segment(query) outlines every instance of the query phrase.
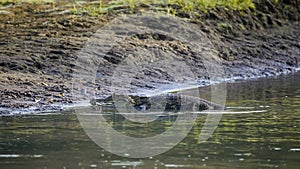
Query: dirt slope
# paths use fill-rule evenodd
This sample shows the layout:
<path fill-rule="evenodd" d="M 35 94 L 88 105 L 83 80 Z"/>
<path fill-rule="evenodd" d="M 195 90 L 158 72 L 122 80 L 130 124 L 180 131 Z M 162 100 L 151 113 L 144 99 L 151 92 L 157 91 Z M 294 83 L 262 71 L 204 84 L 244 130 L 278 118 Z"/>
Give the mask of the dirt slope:
<path fill-rule="evenodd" d="M 118 15 L 114 14 L 109 14 L 97 17 L 83 15 L 77 16 L 64 12 L 70 8 L 70 4 L 65 3 L 39 5 L 27 4 L 9 7 L 1 7 L 0 12 L 0 96 L 1 100 L 0 107 L 23 108 L 34 106 L 42 107 L 54 103 L 72 103 L 70 91 L 73 70 L 76 65 L 78 54 L 90 37 L 99 29 Z M 279 3 L 275 3 L 268 1 L 256 1 L 256 10 L 236 11 L 219 7 L 206 13 L 200 11 L 191 13 L 178 12 L 178 18 L 188 18 L 186 22 L 191 23 L 197 28 L 204 33 L 218 52 L 218 56 L 225 70 L 226 77 L 237 77 L 244 78 L 256 76 L 271 76 L 281 73 L 293 72 L 300 67 L 300 47 L 299 0 L 285 0 Z M 160 50 L 165 47 L 166 53 L 186 60 L 195 71 L 201 72 L 203 68 L 200 63 L 201 58 L 192 57 L 196 54 L 185 46 L 171 38 L 159 37 L 157 38 L 152 34 L 145 37 L 141 36 L 130 37 L 131 43 L 120 44 L 111 50 L 110 54 L 106 57 L 104 66 L 98 71 L 107 75 L 106 79 L 99 79 L 98 83 L 92 86 L 96 89 L 102 88 L 96 93 L 100 95 L 109 94 L 110 90 L 106 88 L 112 68 L 119 64 L 118 60 L 122 59 L 125 50 L 129 56 L 131 50 L 142 50 L 148 46 L 155 46 Z M 154 86 L 147 82 L 159 79 L 163 82 L 171 82 L 175 80 L 168 79 L 168 73 L 150 70 L 146 73 L 142 74 L 133 85 L 140 88 L 150 88 Z M 199 73 L 197 78 L 202 79 L 207 78 L 205 74 Z M 44 109 L 56 108 L 51 106 Z M 159 78 L 155 77 L 159 73 Z"/>

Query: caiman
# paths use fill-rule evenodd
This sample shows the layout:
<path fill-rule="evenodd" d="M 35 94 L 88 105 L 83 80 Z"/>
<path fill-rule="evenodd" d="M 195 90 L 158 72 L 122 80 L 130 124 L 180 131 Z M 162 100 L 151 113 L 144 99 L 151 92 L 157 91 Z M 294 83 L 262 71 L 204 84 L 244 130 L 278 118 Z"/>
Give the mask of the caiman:
<path fill-rule="evenodd" d="M 143 111 L 147 110 L 151 108 L 157 108 L 161 110 L 178 112 L 179 111 L 193 111 L 216 110 L 222 110 L 224 107 L 215 103 L 198 97 L 186 95 L 172 94 L 174 93 L 169 93 L 164 95 L 145 96 L 129 95 L 111 95 L 105 98 L 93 99 L 89 102 L 93 105 L 107 105 L 109 104 L 121 106 L 128 107 L 128 106 L 133 107 L 137 110 Z"/>

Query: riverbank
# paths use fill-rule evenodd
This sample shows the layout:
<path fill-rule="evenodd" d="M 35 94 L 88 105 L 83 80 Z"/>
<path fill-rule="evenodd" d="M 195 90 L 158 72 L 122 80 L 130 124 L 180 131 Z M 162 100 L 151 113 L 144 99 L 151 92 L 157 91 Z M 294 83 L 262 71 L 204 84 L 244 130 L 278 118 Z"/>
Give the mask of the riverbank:
<path fill-rule="evenodd" d="M 61 107 L 49 106 L 70 104 L 74 102 L 71 91 L 72 74 L 78 58 L 78 54 L 90 37 L 99 29 L 117 17 L 122 13 L 108 13 L 104 15 L 93 16 L 82 13 L 76 15 L 70 12 L 74 5 L 66 2 L 59 3 L 33 4 L 27 4 L 8 6 L 4 6 L 0 8 L 0 95 L 1 102 L 0 107 L 20 109 L 29 109 L 33 107 L 43 110 L 56 109 L 60 111 Z M 179 18 L 184 18 L 185 22 L 193 24 L 203 32 L 218 52 L 218 56 L 224 69 L 226 78 L 231 79 L 245 79 L 253 77 L 273 76 L 283 73 L 290 73 L 300 67 L 300 39 L 299 8 L 300 2 L 296 0 L 276 3 L 268 1 L 255 3 L 256 9 L 240 10 L 235 10 L 223 7 L 217 7 L 206 12 L 200 11 L 186 12 L 180 9 L 174 15 Z M 186 57 L 192 55 L 193 51 L 187 51 L 178 44 L 173 47 L 168 47 L 172 43 L 170 39 L 156 39 L 150 36 L 151 44 L 162 44 L 167 46 L 166 54 L 176 54 L 190 62 L 195 71 L 201 72 L 204 68 L 198 65 L 201 58 Z M 116 48 L 101 71 L 109 77 L 112 73 L 110 69 L 116 65 L 115 61 L 120 59 L 121 48 Z M 123 49 L 133 49 L 149 45 L 141 39 L 133 39 L 132 44 L 123 44 Z M 96 89 L 100 87 L 102 92 L 98 92 L 98 96 L 109 94 L 107 81 L 100 79 L 99 83 L 95 84 Z M 121 12 L 130 15 L 132 12 L 141 15 L 140 11 L 129 11 L 125 9 Z M 143 88 L 148 88 L 147 84 L 136 84 Z M 197 78 L 205 80 L 204 74 L 200 74 Z M 151 79 L 145 76 L 144 82 Z M 166 78 L 165 80 L 172 82 L 172 80 Z M 145 10 L 152 10 L 145 7 Z"/>

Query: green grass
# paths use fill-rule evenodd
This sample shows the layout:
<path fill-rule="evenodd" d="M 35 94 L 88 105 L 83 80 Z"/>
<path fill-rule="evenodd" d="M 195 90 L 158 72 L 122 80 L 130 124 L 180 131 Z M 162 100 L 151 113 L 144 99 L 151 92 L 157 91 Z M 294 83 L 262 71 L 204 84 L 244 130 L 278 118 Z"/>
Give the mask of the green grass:
<path fill-rule="evenodd" d="M 112 0 L 104 4 L 102 0 L 93 0 L 97 3 L 89 3 L 90 1 L 86 1 L 87 3 L 83 4 L 76 0 L 71 0 L 73 4 L 73 8 L 71 11 L 72 14 L 81 14 L 86 13 L 93 16 L 96 15 L 100 15 L 109 12 L 130 12 L 132 13 L 136 11 L 148 10 L 148 9 L 152 10 L 163 11 L 170 14 L 175 14 L 179 11 L 187 12 L 198 11 L 196 10 L 206 11 L 213 8 L 217 6 L 222 6 L 230 9 L 237 10 L 245 10 L 251 8 L 256 8 L 252 0 Z M 52 2 L 55 0 L 0 0 L 0 5 L 7 4 L 18 4 L 23 2 L 30 3 L 35 3 Z"/>
<path fill-rule="evenodd" d="M 0 5 L 5 5 L 14 4 L 29 3 L 33 3 L 38 4 L 54 2 L 56 1 L 52 0 L 0 0 Z"/>
<path fill-rule="evenodd" d="M 133 12 L 139 10 L 145 10 L 141 7 L 152 7 L 149 9 L 155 9 L 159 10 L 164 11 L 171 14 L 176 14 L 177 11 L 180 10 L 184 12 L 190 12 L 198 10 L 205 11 L 212 9 L 218 6 L 221 6 L 235 10 L 245 10 L 251 8 L 256 8 L 252 0 L 113 0 L 106 4 L 102 4 L 102 0 L 98 0 L 101 5 L 97 6 L 93 5 L 82 6 L 81 8 L 76 8 L 75 13 L 80 13 L 80 11 L 84 11 L 92 15 L 102 14 L 107 12 L 112 11 L 118 12 L 123 6 L 123 12 L 125 8 L 129 12 Z"/>

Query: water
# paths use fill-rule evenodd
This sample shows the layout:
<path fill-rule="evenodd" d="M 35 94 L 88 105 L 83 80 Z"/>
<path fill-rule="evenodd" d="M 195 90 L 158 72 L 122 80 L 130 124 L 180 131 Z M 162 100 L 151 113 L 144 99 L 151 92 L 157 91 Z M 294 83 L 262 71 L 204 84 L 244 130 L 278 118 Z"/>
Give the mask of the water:
<path fill-rule="evenodd" d="M 71 110 L 61 113 L 53 113 L 34 115 L 0 117 L 0 169 L 21 169 L 25 168 L 38 169 L 52 169 L 121 168 L 159 169 L 170 168 L 229 168 L 278 168 L 299 169 L 300 162 L 300 73 L 272 78 L 267 78 L 243 82 L 228 84 L 228 96 L 226 105 L 229 113 L 223 115 L 218 127 L 212 136 L 206 143 L 198 144 L 199 135 L 205 115 L 199 115 L 196 123 L 186 138 L 171 150 L 157 156 L 139 159 L 132 159 L 114 155 L 102 149 L 93 142 L 82 129 L 75 114 Z M 136 126 L 114 115 L 108 114 L 106 119 L 112 121 L 114 128 L 124 133 L 138 137 L 143 137 L 160 133 L 171 125 L 175 117 L 169 117 L 155 122 L 151 128 L 141 130 Z"/>

